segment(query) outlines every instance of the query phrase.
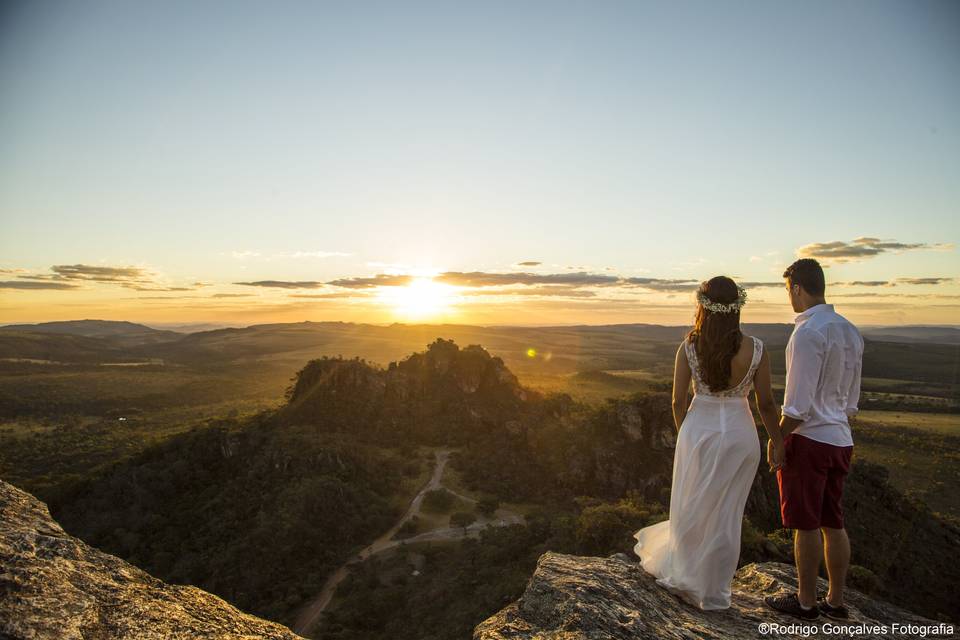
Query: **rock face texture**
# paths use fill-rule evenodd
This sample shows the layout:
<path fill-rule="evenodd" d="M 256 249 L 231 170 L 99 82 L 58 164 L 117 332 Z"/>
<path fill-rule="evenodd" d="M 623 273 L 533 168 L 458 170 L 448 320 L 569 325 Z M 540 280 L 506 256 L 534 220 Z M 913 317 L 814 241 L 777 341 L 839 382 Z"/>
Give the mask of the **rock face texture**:
<path fill-rule="evenodd" d="M 733 600 L 730 610 L 702 611 L 664 590 L 635 561 L 621 553 L 608 558 L 575 556 L 548 552 L 542 555 L 522 597 L 478 625 L 473 634 L 474 640 L 684 639 L 699 638 L 713 639 L 778 637 L 776 633 L 761 633 L 760 623 L 801 624 L 800 620 L 773 612 L 762 602 L 765 595 L 796 589 L 794 566 L 778 563 L 756 563 L 744 566 L 738 571 L 732 586 Z M 904 638 L 906 633 L 892 630 L 892 623 L 941 627 L 940 637 L 950 637 L 949 625 L 922 618 L 888 603 L 871 599 L 849 588 L 844 594 L 852 617 L 847 624 L 821 616 L 817 621 L 801 623 L 818 625 L 819 634 L 783 633 L 779 637 L 813 637 Z M 887 632 L 843 634 L 824 632 L 826 624 L 887 625 Z M 820 588 L 824 594 L 828 585 L 820 578 Z"/>
<path fill-rule="evenodd" d="M 0 480 L 0 639 L 103 640 L 110 638 L 147 639 L 210 638 L 244 638 L 295 639 L 299 637 L 283 626 L 243 613 L 218 597 L 194 587 L 167 584 L 114 556 L 102 552 L 69 535 L 52 519 L 46 506 L 34 497 Z"/>

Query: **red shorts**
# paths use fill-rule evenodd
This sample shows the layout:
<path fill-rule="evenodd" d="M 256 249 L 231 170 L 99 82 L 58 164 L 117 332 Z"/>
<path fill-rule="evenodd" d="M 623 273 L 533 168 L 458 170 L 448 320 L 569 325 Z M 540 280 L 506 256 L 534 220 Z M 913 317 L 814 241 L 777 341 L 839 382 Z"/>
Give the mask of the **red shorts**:
<path fill-rule="evenodd" d="M 785 528 L 796 529 L 843 528 L 843 514 L 841 502 L 844 480 L 849 471 L 853 446 L 837 446 L 817 441 L 792 432 L 784 438 L 785 452 L 785 462 L 783 467 L 777 471 L 782 521 Z"/>

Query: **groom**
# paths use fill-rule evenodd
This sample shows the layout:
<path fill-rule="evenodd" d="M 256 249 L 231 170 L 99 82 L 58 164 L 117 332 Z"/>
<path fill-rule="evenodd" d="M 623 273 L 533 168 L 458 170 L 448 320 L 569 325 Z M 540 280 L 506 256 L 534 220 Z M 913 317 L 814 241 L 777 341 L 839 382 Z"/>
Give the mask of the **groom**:
<path fill-rule="evenodd" d="M 849 470 L 853 444 L 849 422 L 856 413 L 860 390 L 863 340 L 857 328 L 824 301 L 825 280 L 822 268 L 816 260 L 807 258 L 795 261 L 783 274 L 793 310 L 799 314 L 786 349 L 787 371 L 780 429 L 784 437 L 783 451 L 770 451 L 772 467 L 776 467 L 783 527 L 795 529 L 794 550 L 799 586 L 798 592 L 779 597 L 768 596 L 764 599 L 771 608 L 807 620 L 817 619 L 820 613 L 835 619 L 847 619 L 848 613 L 843 601 L 843 590 L 850 557 L 850 545 L 844 525 L 841 502 L 844 480 Z M 821 551 L 825 555 L 830 587 L 825 598 L 816 599 L 816 583 L 821 561 Z"/>

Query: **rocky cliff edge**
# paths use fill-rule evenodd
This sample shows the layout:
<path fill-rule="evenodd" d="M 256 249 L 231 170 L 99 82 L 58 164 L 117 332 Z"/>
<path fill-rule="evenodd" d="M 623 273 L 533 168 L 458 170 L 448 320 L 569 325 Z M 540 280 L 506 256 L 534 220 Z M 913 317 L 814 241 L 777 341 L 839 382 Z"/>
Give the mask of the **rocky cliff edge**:
<path fill-rule="evenodd" d="M 294 640 L 300 637 L 281 625 L 243 613 L 220 598 L 195 587 L 167 584 L 114 556 L 102 552 L 67 534 L 51 517 L 46 505 L 31 495 L 0 480 L 0 638 L 20 640 L 81 640 L 123 638 L 140 640 L 193 638 Z"/>
<path fill-rule="evenodd" d="M 623 554 L 616 554 L 608 558 L 577 556 L 547 552 L 542 555 L 522 597 L 478 625 L 473 634 L 473 640 L 562 640 L 711 639 L 789 637 L 820 638 L 890 638 L 921 637 L 919 627 L 926 627 L 926 637 L 951 637 L 956 630 L 947 624 L 920 617 L 886 602 L 877 601 L 849 588 L 845 594 L 852 619 L 844 623 L 821 616 L 816 622 L 805 622 L 770 611 L 763 602 L 764 596 L 796 589 L 794 566 L 778 563 L 755 563 L 739 568 L 732 586 L 733 596 L 731 609 L 719 611 L 702 611 L 664 590 L 639 566 L 639 562 Z M 865 625 L 846 634 L 826 625 Z M 918 627 L 911 634 L 908 629 L 893 627 L 893 623 Z M 818 588 L 826 594 L 827 583 L 821 577 Z M 794 624 L 794 632 L 786 628 Z"/>

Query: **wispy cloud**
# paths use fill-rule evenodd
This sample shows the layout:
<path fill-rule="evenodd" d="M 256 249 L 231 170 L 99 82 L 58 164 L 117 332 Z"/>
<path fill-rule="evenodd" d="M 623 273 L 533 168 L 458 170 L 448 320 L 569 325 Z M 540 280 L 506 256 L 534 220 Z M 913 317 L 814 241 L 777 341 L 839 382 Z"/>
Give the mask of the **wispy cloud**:
<path fill-rule="evenodd" d="M 894 287 L 898 285 L 910 285 L 914 286 L 927 285 L 936 285 L 953 282 L 957 280 L 956 278 L 946 277 L 903 277 L 893 280 L 850 281 L 844 281 L 832 283 L 832 286 L 851 287 Z"/>
<path fill-rule="evenodd" d="M 237 285 L 252 286 L 270 288 L 292 289 L 317 288 L 324 286 L 324 282 L 314 281 L 292 281 L 270 280 L 261 280 L 259 281 L 237 282 L 231 283 Z"/>
<path fill-rule="evenodd" d="M 628 287 L 632 286 L 655 291 L 680 292 L 692 291 L 697 289 L 700 285 L 699 280 L 689 279 L 668 279 L 644 277 L 629 277 L 621 280 Z"/>
<path fill-rule="evenodd" d="M 895 293 L 842 293 L 831 296 L 837 298 L 874 298 L 917 299 L 945 299 L 947 300 L 960 299 L 960 294 L 917 294 Z"/>
<path fill-rule="evenodd" d="M 125 298 L 121 298 L 127 300 L 170 300 L 193 299 L 204 298 L 209 296 L 183 295 L 175 295 L 171 296 L 140 296 Z"/>
<path fill-rule="evenodd" d="M 461 295 L 470 296 L 528 296 L 533 297 L 556 296 L 574 298 L 591 298 L 596 297 L 596 293 L 592 291 L 561 286 L 556 287 L 552 286 L 540 286 L 542 287 L 524 288 L 498 289 L 476 289 L 464 291 Z"/>
<path fill-rule="evenodd" d="M 290 294 L 286 297 L 293 298 L 320 299 L 364 298 L 376 297 L 374 294 L 355 291 L 344 291 L 342 292 L 335 292 L 320 294 Z"/>
<path fill-rule="evenodd" d="M 89 289 L 84 283 L 113 285 L 139 292 L 189 292 L 212 286 L 215 283 L 204 281 L 194 281 L 186 285 L 170 285 L 165 282 L 166 278 L 144 267 L 138 266 L 123 266 L 78 264 L 51 265 L 49 273 L 31 273 L 25 269 L 9 269 L 4 271 L 10 273 L 17 273 L 18 280 L 3 283 L 0 288 L 30 290 L 28 289 L 71 290 Z M 133 299 L 150 299 L 146 295 Z"/>
<path fill-rule="evenodd" d="M 582 271 L 570 273 L 491 272 L 483 271 L 462 272 L 458 271 L 449 271 L 434 275 L 431 279 L 436 282 L 464 288 L 463 295 L 510 295 L 592 297 L 594 293 L 583 293 L 581 289 L 599 287 L 629 290 L 640 289 L 657 292 L 677 293 L 696 290 L 700 284 L 699 280 L 692 278 L 623 277 L 613 274 L 599 274 Z M 278 288 L 318 288 L 323 285 L 360 290 L 381 287 L 404 287 L 419 277 L 409 274 L 396 274 L 381 273 L 371 276 L 341 278 L 320 283 L 315 281 L 297 282 L 272 280 L 237 282 L 232 284 Z M 746 281 L 741 284 L 748 288 L 779 288 L 783 286 L 783 281 Z"/>
<path fill-rule="evenodd" d="M 953 250 L 953 244 L 909 243 L 881 239 L 873 237 L 859 237 L 850 242 L 844 241 L 822 242 L 805 245 L 799 248 L 796 253 L 798 257 L 810 257 L 838 263 L 856 261 L 867 259 L 889 252 L 897 253 L 914 250 Z"/>
<path fill-rule="evenodd" d="M 406 274 L 377 274 L 376 276 L 365 277 L 342 278 L 324 283 L 333 286 L 358 289 L 378 287 L 379 286 L 404 286 L 410 284 L 415 278 L 415 276 Z"/>
<path fill-rule="evenodd" d="M 152 283 L 149 274 L 145 269 L 138 267 L 121 267 L 75 264 L 73 265 L 55 265 L 50 268 L 56 275 L 69 280 L 80 280 L 102 282 L 133 283 Z"/>
<path fill-rule="evenodd" d="M 79 285 L 74 284 L 67 282 L 63 282 L 40 280 L 36 281 L 24 280 L 19 280 L 15 281 L 0 281 L 0 288 L 7 289 L 32 290 L 56 290 L 79 289 Z"/>
<path fill-rule="evenodd" d="M 33 284 L 20 284 L 10 283 L 4 288 L 33 289 L 83 289 L 82 283 L 93 283 L 112 284 L 131 289 L 145 291 L 191 291 L 195 287 L 169 287 L 157 281 L 156 274 L 142 267 L 136 266 L 121 266 L 77 264 L 51 265 L 49 273 L 30 273 L 22 269 L 15 270 L 18 279 Z M 58 282 L 60 286 L 53 286 Z"/>
<path fill-rule="evenodd" d="M 957 278 L 945 277 L 924 277 L 920 278 L 897 278 L 898 283 L 914 285 L 936 285 L 945 283 L 954 282 Z"/>
<path fill-rule="evenodd" d="M 621 280 L 618 276 L 598 274 L 591 274 L 583 271 L 571 273 L 547 274 L 537 274 L 525 272 L 496 273 L 473 271 L 475 272 L 444 272 L 435 277 L 435 281 L 451 285 L 479 287 L 512 285 L 519 284 L 533 285 L 540 284 L 561 284 L 583 286 L 604 286 L 616 284 Z"/>
<path fill-rule="evenodd" d="M 832 283 L 836 286 L 853 286 L 870 287 L 893 286 L 892 282 L 884 280 L 877 280 L 875 281 L 853 281 Z"/>

